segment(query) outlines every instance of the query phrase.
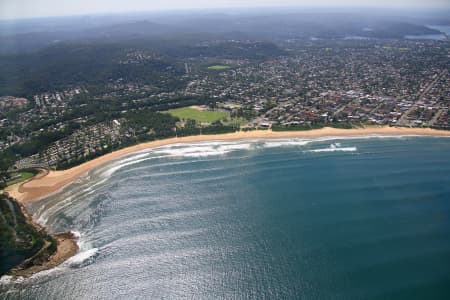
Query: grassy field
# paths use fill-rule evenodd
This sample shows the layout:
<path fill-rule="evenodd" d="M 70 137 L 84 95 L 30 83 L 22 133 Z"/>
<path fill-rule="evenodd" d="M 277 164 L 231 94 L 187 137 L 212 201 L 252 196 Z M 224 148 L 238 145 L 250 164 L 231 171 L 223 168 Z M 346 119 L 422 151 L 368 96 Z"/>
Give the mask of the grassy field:
<path fill-rule="evenodd" d="M 210 123 L 228 118 L 229 114 L 225 112 L 213 111 L 202 111 L 189 107 L 174 109 L 167 111 L 170 115 L 177 117 L 183 120 L 189 119 L 194 120 L 198 122 L 205 122 Z"/>
<path fill-rule="evenodd" d="M 24 181 L 28 179 L 29 179 L 35 175 L 34 173 L 28 172 L 21 172 L 16 175 L 20 175 L 20 178 L 14 179 L 16 180 L 8 181 L 7 184 L 8 186 L 11 185 Z"/>
<path fill-rule="evenodd" d="M 226 65 L 212 65 L 214 66 L 209 66 L 208 69 L 211 70 L 225 70 L 230 68 L 230 66 Z"/>

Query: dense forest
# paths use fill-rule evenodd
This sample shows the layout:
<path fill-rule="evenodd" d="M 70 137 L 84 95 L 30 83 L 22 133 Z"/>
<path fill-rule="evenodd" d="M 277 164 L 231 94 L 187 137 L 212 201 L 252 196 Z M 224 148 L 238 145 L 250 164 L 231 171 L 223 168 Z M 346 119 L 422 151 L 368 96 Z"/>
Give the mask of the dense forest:
<path fill-rule="evenodd" d="M 149 83 L 164 90 L 173 89 L 180 85 L 181 81 L 180 77 L 184 71 L 180 59 L 191 57 L 210 57 L 233 58 L 263 59 L 284 54 L 280 48 L 271 43 L 254 42 L 245 44 L 229 42 L 223 42 L 209 46 L 188 44 L 178 45 L 171 41 L 165 41 L 157 46 L 152 43 L 136 42 L 135 44 L 103 43 L 61 44 L 49 47 L 34 53 L 28 54 L 0 55 L 0 96 L 11 95 L 31 98 L 36 94 L 63 89 L 75 85 L 86 85 L 95 87 L 119 80 L 126 82 Z M 140 64 L 119 64 L 127 50 L 133 49 L 134 45 L 140 49 L 158 53 L 155 58 Z M 155 51 L 162 51 L 164 55 L 160 54 Z"/>
<path fill-rule="evenodd" d="M 75 85 L 97 85 L 120 79 L 137 82 L 151 82 L 157 85 L 164 81 L 171 80 L 180 74 L 180 70 L 174 64 L 163 59 L 156 59 L 137 65 L 120 65 L 119 61 L 124 52 L 124 46 L 115 44 L 64 44 L 50 47 L 38 52 L 30 54 L 5 55 L 0 58 L 0 95 L 9 95 L 22 96 L 31 98 L 34 94 L 58 90 Z M 169 86 L 172 82 L 164 82 Z"/>

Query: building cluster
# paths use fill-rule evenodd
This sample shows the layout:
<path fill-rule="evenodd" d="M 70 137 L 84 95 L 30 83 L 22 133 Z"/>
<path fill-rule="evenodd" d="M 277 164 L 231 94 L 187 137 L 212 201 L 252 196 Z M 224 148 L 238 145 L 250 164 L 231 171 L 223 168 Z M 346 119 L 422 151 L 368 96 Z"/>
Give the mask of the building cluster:
<path fill-rule="evenodd" d="M 56 114 L 56 115 L 64 113 L 66 110 L 70 101 L 77 95 L 83 94 L 87 94 L 88 90 L 84 87 L 74 87 L 60 92 L 44 93 L 33 97 L 35 103 L 35 107 L 36 111 L 38 111 L 40 115 L 47 115 Z"/>
<path fill-rule="evenodd" d="M 423 42 L 402 42 L 397 45 L 393 42 L 388 46 L 373 45 L 372 47 L 348 48 L 304 48 L 295 55 L 273 59 L 256 64 L 249 64 L 195 78 L 189 82 L 185 90 L 185 95 L 207 95 L 218 102 L 229 101 L 245 106 L 250 107 L 258 113 L 263 112 L 252 124 L 267 123 L 281 125 L 292 125 L 337 122 L 356 122 L 385 125 L 448 127 L 447 113 L 450 99 L 449 65 L 450 61 L 446 47 L 440 44 L 431 46 Z M 269 101 L 276 103 L 276 107 L 268 111 L 263 110 L 264 104 Z"/>
<path fill-rule="evenodd" d="M 6 148 L 25 141 L 28 138 L 43 131 L 50 132 L 60 131 L 67 127 L 67 123 L 62 121 L 58 122 L 52 122 L 65 114 L 71 107 L 71 102 L 76 95 L 88 94 L 88 90 L 84 87 L 73 87 L 63 91 L 49 92 L 33 96 L 32 104 L 31 108 L 24 110 L 19 113 L 15 114 L 15 118 L 12 120 L 5 117 L 1 117 L 1 113 L 11 110 L 23 109 L 28 107 L 29 101 L 24 98 L 19 98 L 8 96 L 4 97 L 0 97 L 0 122 L 0 130 L 4 130 L 8 131 L 8 135 L 6 139 L 0 140 L 0 152 Z M 45 128 L 37 128 L 38 132 L 30 133 L 23 131 L 27 135 L 17 136 L 17 130 L 11 130 L 11 128 L 20 128 L 25 129 L 32 123 L 38 123 L 40 122 L 50 124 Z M 86 120 L 78 119 L 76 120 L 70 120 L 78 123 L 82 123 Z"/>
<path fill-rule="evenodd" d="M 70 107 L 72 99 L 78 95 L 88 94 L 88 90 L 84 87 L 75 87 L 61 91 L 49 92 L 33 96 L 34 104 L 32 108 L 19 114 L 16 122 L 20 127 L 24 128 L 32 122 L 48 122 L 59 117 L 60 117 L 66 113 Z M 48 131 L 60 130 L 67 124 L 59 123 L 44 130 Z"/>
<path fill-rule="evenodd" d="M 4 97 L 0 97 L 0 111 L 7 111 L 11 110 L 22 109 L 27 107 L 28 101 L 26 98 L 22 98 L 10 96 L 2 96 Z"/>
<path fill-rule="evenodd" d="M 114 113 L 120 114 L 132 109 L 139 109 L 156 105 L 155 111 L 170 99 L 179 107 L 183 105 L 179 99 L 206 99 L 217 107 L 230 111 L 232 116 L 245 116 L 249 121 L 248 125 L 261 127 L 280 126 L 309 126 L 317 124 L 371 124 L 450 129 L 450 58 L 448 42 L 436 41 L 404 41 L 372 42 L 363 41 L 358 46 L 336 43 L 332 46 L 320 46 L 320 42 L 312 42 L 290 50 L 289 54 L 264 60 L 252 61 L 247 58 L 192 58 L 184 62 L 185 74 L 180 75 L 178 85 L 173 85 L 166 75 L 149 82 L 135 82 L 121 78 L 112 80 L 88 89 L 82 86 L 75 87 L 59 92 L 50 92 L 34 96 L 34 106 L 22 112 L 13 120 L 6 118 L 6 114 L 0 118 L 0 133 L 8 138 L 0 140 L 0 150 L 18 143 L 22 143 L 43 132 L 62 132 L 74 125 L 81 127 L 69 136 L 58 141 L 42 152 L 17 162 L 18 167 L 29 166 L 34 164 L 52 166 L 72 162 L 119 145 L 133 136 L 123 119 L 111 121 L 95 120 L 94 114 L 79 116 L 69 120 L 65 118 L 90 102 L 114 103 Z M 138 64 L 156 58 L 150 53 L 138 50 L 127 52 L 120 64 Z M 29 104 L 25 98 L 0 97 L 0 113 L 9 109 L 25 108 Z M 20 136 L 12 128 L 30 128 L 35 122 L 39 125 Z M 220 63 L 231 67 L 216 70 L 206 68 L 213 63 Z M 85 102 L 79 100 L 78 95 L 84 96 Z"/>
<path fill-rule="evenodd" d="M 154 93 L 157 89 L 153 85 L 149 84 L 144 84 L 133 82 L 126 82 L 126 84 L 122 78 L 117 80 L 109 83 L 105 85 L 103 93 L 101 93 L 93 97 L 95 99 L 116 99 L 122 97 L 141 97 L 150 94 Z"/>
<path fill-rule="evenodd" d="M 51 167 L 80 160 L 86 157 L 94 155 L 97 153 L 106 151 L 121 144 L 126 139 L 131 136 L 124 131 L 122 124 L 123 119 L 104 122 L 94 125 L 85 127 L 76 131 L 68 137 L 59 140 L 54 143 L 44 151 L 23 159 L 16 162 L 15 166 L 18 168 L 25 168 L 37 166 Z"/>
<path fill-rule="evenodd" d="M 128 50 L 124 56 L 124 57 L 119 60 L 119 64 L 125 65 L 130 64 L 140 64 L 144 63 L 148 61 L 154 60 L 159 58 L 159 56 L 153 52 L 141 50 Z"/>

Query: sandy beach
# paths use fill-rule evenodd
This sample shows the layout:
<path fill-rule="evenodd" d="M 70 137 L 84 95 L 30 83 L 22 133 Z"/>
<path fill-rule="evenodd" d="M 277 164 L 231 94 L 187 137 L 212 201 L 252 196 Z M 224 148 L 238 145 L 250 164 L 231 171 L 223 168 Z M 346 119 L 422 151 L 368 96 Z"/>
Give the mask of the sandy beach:
<path fill-rule="evenodd" d="M 370 127 L 354 129 L 345 129 L 325 128 L 307 131 L 292 131 L 276 132 L 269 130 L 263 130 L 213 135 L 202 135 L 177 138 L 173 138 L 143 143 L 118 150 L 102 156 L 67 170 L 61 171 L 51 171 L 48 173 L 37 176 L 33 179 L 24 183 L 8 187 L 6 191 L 13 197 L 24 204 L 41 199 L 51 194 L 56 192 L 96 167 L 134 152 L 157 147 L 178 143 L 191 143 L 209 141 L 226 141 L 250 139 L 272 139 L 295 138 L 305 138 L 355 136 L 380 135 L 395 136 L 412 135 L 435 136 L 446 136 L 450 137 L 450 131 L 443 131 L 426 128 L 401 128 L 384 126 L 386 127 Z"/>

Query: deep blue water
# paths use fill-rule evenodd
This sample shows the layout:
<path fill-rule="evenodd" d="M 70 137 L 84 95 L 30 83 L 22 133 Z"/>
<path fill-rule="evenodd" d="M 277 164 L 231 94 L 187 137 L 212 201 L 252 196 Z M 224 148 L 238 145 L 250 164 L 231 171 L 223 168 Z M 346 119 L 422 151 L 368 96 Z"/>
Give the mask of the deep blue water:
<path fill-rule="evenodd" d="M 311 142 L 299 140 L 210 143 L 167 147 L 136 154 L 98 169 L 64 191 L 30 208 L 38 219 L 54 231 L 74 230 L 80 233 L 80 253 L 60 267 L 21 282 L 8 283 L 4 277 L 0 286 L 1 298 L 12 299 L 283 299 L 450 299 L 450 139 L 423 137 L 322 140 Z"/>

